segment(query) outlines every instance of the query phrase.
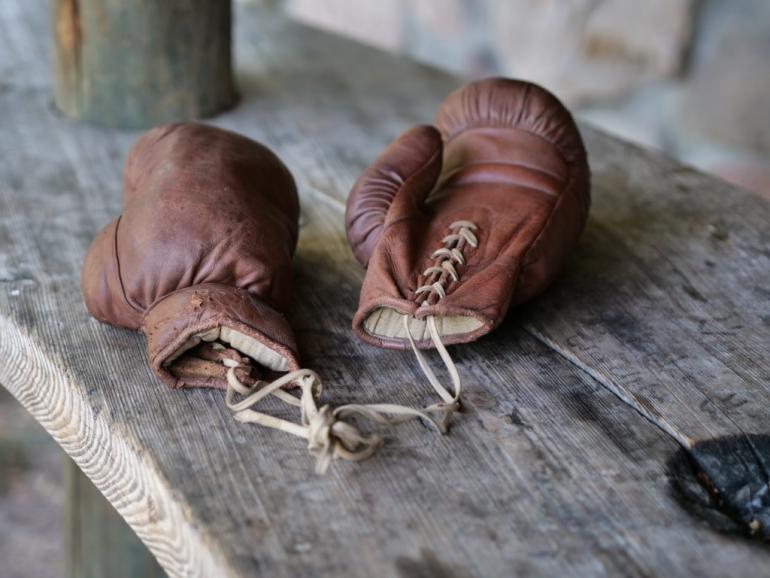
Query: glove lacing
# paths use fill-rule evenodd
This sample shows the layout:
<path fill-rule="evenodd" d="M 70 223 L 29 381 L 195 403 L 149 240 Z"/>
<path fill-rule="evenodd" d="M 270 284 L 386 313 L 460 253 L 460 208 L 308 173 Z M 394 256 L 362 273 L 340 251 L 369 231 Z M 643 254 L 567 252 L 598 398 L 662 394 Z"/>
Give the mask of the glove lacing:
<path fill-rule="evenodd" d="M 334 408 L 328 405 L 318 407 L 317 402 L 323 387 L 320 377 L 313 370 L 303 369 L 290 372 L 271 382 L 259 381 L 250 386 L 244 384 L 237 378 L 235 370 L 243 366 L 229 358 L 221 361 L 228 368 L 227 379 L 226 402 L 237 421 L 256 424 L 280 430 L 308 440 L 308 450 L 316 459 L 316 472 L 323 475 L 335 459 L 361 461 L 371 456 L 382 443 L 382 438 L 376 434 L 364 435 L 344 418 L 359 415 L 377 423 L 394 425 L 416 418 L 422 419 L 441 433 L 445 433 L 454 413 L 460 410 L 461 380 L 456 366 L 442 341 L 433 314 L 425 318 L 431 340 L 443 361 L 452 381 L 454 394 L 441 384 L 414 340 L 409 325 L 409 315 L 403 315 L 403 322 L 411 347 L 424 374 L 442 401 L 420 410 L 395 404 L 348 404 Z M 415 296 L 427 295 L 419 306 L 429 306 L 433 297 L 439 300 L 446 296 L 445 285 L 450 281 L 459 281 L 459 275 L 452 261 L 464 266 L 463 248 L 467 245 L 477 248 L 478 242 L 474 232 L 476 225 L 468 221 L 457 221 L 450 225 L 451 233 L 441 241 L 446 245 L 433 253 L 434 264 L 422 273 L 428 282 L 416 289 Z M 272 395 L 290 405 L 300 408 L 300 424 L 295 423 L 253 410 L 252 407 L 268 395 Z M 300 388 L 302 394 L 298 398 L 282 388 L 292 383 Z M 442 416 L 438 421 L 431 415 L 436 413 Z M 234 401 L 237 394 L 245 397 L 239 401 Z"/>
<path fill-rule="evenodd" d="M 466 245 L 476 249 L 479 241 L 473 231 L 478 228 L 475 224 L 466 220 L 450 223 L 450 234 L 443 238 L 442 242 L 445 246 L 438 249 L 430 256 L 435 262 L 423 272 L 426 282 L 415 289 L 415 298 L 421 298 L 420 307 L 432 305 L 446 297 L 446 287 L 449 283 L 459 281 L 459 274 L 454 263 L 461 266 L 465 264 L 464 250 Z M 423 412 L 439 413 L 444 415 L 439 422 L 434 422 L 441 432 L 445 432 L 455 412 L 460 410 L 460 398 L 462 390 L 461 380 L 456 365 L 444 345 L 437 327 L 435 316 L 429 315 L 425 318 L 431 341 L 438 352 L 452 380 L 453 394 L 439 382 L 434 372 L 429 365 L 425 356 L 416 345 L 409 326 L 410 315 L 403 315 L 403 324 L 412 349 L 423 372 L 431 385 L 443 401 L 424 408 Z"/>

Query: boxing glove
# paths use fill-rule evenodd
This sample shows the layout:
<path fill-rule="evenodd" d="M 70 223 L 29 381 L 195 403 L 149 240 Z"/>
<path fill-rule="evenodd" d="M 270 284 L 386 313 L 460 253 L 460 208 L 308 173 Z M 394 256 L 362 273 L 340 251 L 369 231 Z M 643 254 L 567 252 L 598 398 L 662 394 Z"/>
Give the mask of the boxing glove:
<path fill-rule="evenodd" d="M 129 152 L 124 173 L 123 213 L 99 233 L 88 250 L 82 272 L 82 291 L 88 311 L 99 321 L 143 332 L 146 337 L 150 365 L 161 380 L 173 388 L 206 387 L 225 389 L 227 402 L 238 420 L 274 427 L 305 438 L 321 473 L 336 456 L 356 460 L 370 456 L 379 442 L 378 436 L 363 436 L 342 418 L 347 415 L 374 411 L 350 406 L 334 409 L 315 406 L 322 385 L 316 373 L 299 367 L 295 337 L 284 314 L 291 294 L 291 262 L 297 241 L 299 208 L 295 182 L 284 164 L 268 148 L 237 134 L 201 124 L 174 124 L 155 128 L 140 138 Z M 268 394 L 301 408 L 301 424 L 278 419 L 251 409 Z M 259 380 L 260 371 L 290 372 L 271 383 Z M 299 385 L 302 395 L 298 398 L 281 388 Z"/>
<path fill-rule="evenodd" d="M 501 78 L 493 78 L 472 83 L 450 94 L 439 107 L 433 126 L 417 126 L 400 135 L 358 179 L 347 200 L 346 233 L 355 257 L 367 268 L 353 325 L 354 332 L 366 342 L 385 348 L 414 348 L 425 371 L 425 360 L 418 349 L 436 347 L 453 375 L 455 396 L 437 389 L 447 403 L 457 402 L 460 383 L 444 345 L 472 341 L 496 328 L 511 306 L 527 301 L 548 287 L 563 267 L 586 222 L 590 201 L 590 176 L 584 144 L 570 112 L 551 93 L 531 83 Z"/>
<path fill-rule="evenodd" d="M 99 233 L 86 254 L 82 275 L 82 289 L 87 310 L 100 321 L 145 333 L 150 364 L 161 380 L 173 387 L 227 387 L 225 372 L 196 356 L 198 343 L 219 341 L 230 345 L 268 369 L 282 372 L 299 369 L 294 335 L 283 313 L 290 295 L 292 255 L 297 242 L 299 205 L 294 180 L 284 165 L 269 149 L 240 135 L 201 124 L 175 124 L 157 127 L 143 135 L 129 151 L 124 173 L 123 214 Z"/>

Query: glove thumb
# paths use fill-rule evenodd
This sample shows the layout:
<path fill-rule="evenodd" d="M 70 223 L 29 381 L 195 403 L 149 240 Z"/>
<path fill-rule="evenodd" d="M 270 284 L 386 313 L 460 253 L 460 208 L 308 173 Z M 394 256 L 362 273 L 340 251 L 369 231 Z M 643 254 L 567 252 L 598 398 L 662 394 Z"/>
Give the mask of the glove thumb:
<path fill-rule="evenodd" d="M 370 257 L 387 223 L 406 217 L 416 210 L 422 210 L 425 200 L 434 187 L 441 172 L 443 147 L 441 135 L 433 126 L 419 125 L 408 130 L 393 141 L 385 150 L 364 172 L 355 183 L 348 198 L 346 213 L 346 228 L 348 240 L 355 256 L 362 265 L 367 266 Z"/>

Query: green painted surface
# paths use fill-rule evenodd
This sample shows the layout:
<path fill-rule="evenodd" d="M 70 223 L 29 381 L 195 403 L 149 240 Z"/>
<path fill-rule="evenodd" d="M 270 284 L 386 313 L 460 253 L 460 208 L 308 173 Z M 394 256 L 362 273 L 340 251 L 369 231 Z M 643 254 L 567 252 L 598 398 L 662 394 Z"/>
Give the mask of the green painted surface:
<path fill-rule="evenodd" d="M 167 0 L 160 2 L 149 0 L 53 0 L 55 98 L 58 108 L 68 116 L 88 122 L 117 127 L 142 128 L 165 122 L 206 117 L 229 108 L 235 101 L 231 56 L 231 2 L 224 0 Z"/>
<path fill-rule="evenodd" d="M 65 458 L 66 500 L 64 516 L 66 578 L 166 578 L 165 574 L 155 559 L 126 523 L 101 494 L 69 458 Z"/>

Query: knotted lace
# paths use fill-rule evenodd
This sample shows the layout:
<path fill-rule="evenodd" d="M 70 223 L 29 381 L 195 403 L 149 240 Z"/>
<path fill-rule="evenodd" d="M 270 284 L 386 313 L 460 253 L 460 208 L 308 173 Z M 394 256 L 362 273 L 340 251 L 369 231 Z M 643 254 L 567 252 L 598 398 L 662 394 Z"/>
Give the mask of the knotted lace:
<path fill-rule="evenodd" d="M 382 443 L 382 438 L 375 434 L 364 434 L 345 419 L 354 416 L 364 417 L 376 423 L 393 425 L 417 418 L 422 419 L 443 434 L 454 415 L 460 409 L 461 381 L 457 368 L 441 339 L 434 315 L 427 315 L 426 322 L 431 341 L 438 352 L 452 380 L 453 393 L 441 384 L 426 358 L 417 346 L 409 326 L 409 315 L 403 315 L 405 331 L 421 369 L 442 401 L 420 410 L 395 404 L 348 404 L 333 408 L 328 405 L 318 406 L 317 402 L 323 387 L 319 377 L 313 370 L 303 369 L 290 372 L 271 382 L 258 381 L 251 385 L 242 384 L 234 371 L 241 366 L 237 361 L 225 359 L 221 362 L 228 367 L 226 401 L 236 420 L 281 430 L 307 440 L 309 452 L 316 458 L 316 472 L 323 475 L 335 459 L 361 461 L 371 456 Z M 432 253 L 434 263 L 423 272 L 426 282 L 415 290 L 415 297 L 424 296 L 419 307 L 426 307 L 447 296 L 446 290 L 450 283 L 459 281 L 459 274 L 455 265 L 465 265 L 464 250 L 466 246 L 477 247 L 478 241 L 473 231 L 478 227 L 470 221 L 457 221 L 450 225 L 450 233 L 441 241 L 445 246 Z M 300 410 L 300 423 L 292 422 L 251 409 L 269 394 Z M 290 384 L 298 386 L 301 392 L 299 398 L 282 388 Z M 441 419 L 436 419 L 432 414 L 439 414 Z M 243 397 L 235 402 L 236 395 Z"/>
<path fill-rule="evenodd" d="M 343 459 L 351 461 L 361 461 L 371 456 L 382 443 L 382 438 L 376 434 L 364 435 L 352 424 L 344 419 L 358 415 L 380 424 L 397 424 L 415 418 L 422 418 L 440 429 L 439 424 L 423 411 L 394 404 L 349 404 L 333 408 L 327 404 L 318 408 L 317 401 L 322 391 L 322 383 L 318 375 L 312 370 L 302 369 L 288 373 L 271 382 L 259 381 L 250 386 L 242 383 L 237 377 L 235 371 L 240 365 L 235 361 L 226 358 L 222 363 L 228 367 L 227 378 L 226 403 L 234 413 L 234 418 L 241 422 L 252 423 L 280 430 L 308 440 L 308 451 L 316 458 L 316 472 L 323 475 L 335 459 Z M 270 394 L 290 405 L 300 408 L 300 423 L 292 422 L 251 409 Z M 282 388 L 292 383 L 300 388 L 301 393 L 299 398 Z M 236 395 L 244 396 L 241 400 L 235 401 Z"/>

